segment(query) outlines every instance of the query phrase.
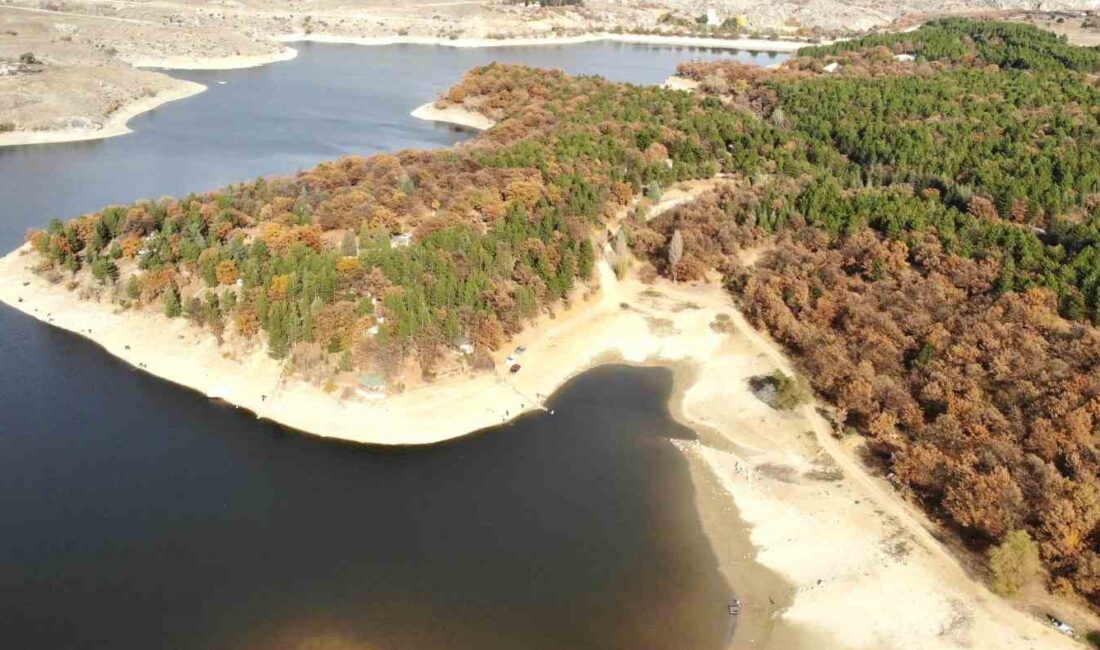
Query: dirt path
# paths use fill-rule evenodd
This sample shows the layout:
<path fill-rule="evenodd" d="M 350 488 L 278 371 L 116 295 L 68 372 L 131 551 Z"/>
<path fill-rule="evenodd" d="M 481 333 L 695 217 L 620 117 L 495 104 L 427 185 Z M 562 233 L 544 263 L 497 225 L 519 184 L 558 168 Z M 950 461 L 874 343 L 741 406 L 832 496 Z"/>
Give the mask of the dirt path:
<path fill-rule="evenodd" d="M 127 24 L 148 25 L 160 25 L 156 22 L 143 20 L 101 15 L 90 13 L 44 9 L 7 4 L 3 4 L 2 8 L 31 13 L 66 16 L 109 21 Z"/>

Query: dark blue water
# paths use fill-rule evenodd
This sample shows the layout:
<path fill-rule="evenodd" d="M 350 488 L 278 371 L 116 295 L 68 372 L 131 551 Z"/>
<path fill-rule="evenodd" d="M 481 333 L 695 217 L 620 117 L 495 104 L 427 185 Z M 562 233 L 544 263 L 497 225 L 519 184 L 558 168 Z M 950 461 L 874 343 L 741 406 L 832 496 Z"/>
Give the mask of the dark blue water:
<path fill-rule="evenodd" d="M 40 324 L 0 304 L 0 648 L 27 649 L 435 649 L 720 648 L 729 634 L 725 584 L 697 520 L 686 462 L 667 440 L 693 434 L 672 422 L 664 406 L 672 379 L 666 370 L 603 367 L 580 376 L 554 396 L 555 417 L 540 415 L 432 449 L 391 450 L 336 444 L 292 433 L 133 370 L 82 339 Z M 168 105 L 131 121 L 135 134 L 98 142 L 0 149 L 0 249 L 18 245 L 26 229 L 115 202 L 198 191 L 263 174 L 288 173 L 340 155 L 449 145 L 471 134 L 415 120 L 407 113 L 454 83 L 467 68 L 493 60 L 528 63 L 642 83 L 661 81 L 682 60 L 730 54 L 591 43 L 565 47 L 464 50 L 435 47 L 303 46 L 298 60 L 257 69 L 179 75 L 210 85 L 207 93 Z"/>

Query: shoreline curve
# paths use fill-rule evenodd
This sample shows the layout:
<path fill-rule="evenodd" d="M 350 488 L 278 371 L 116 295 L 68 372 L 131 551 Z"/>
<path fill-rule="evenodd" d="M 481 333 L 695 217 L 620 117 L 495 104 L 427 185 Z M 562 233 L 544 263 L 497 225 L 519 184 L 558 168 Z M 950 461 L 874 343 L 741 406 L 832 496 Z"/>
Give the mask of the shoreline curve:
<path fill-rule="evenodd" d="M 285 46 L 278 52 L 260 55 L 240 55 L 203 58 L 183 56 L 153 57 L 136 57 L 128 59 L 128 63 L 134 68 L 146 68 L 170 70 L 226 70 L 254 68 L 285 61 L 292 60 L 298 56 L 298 51 L 291 47 Z"/>
<path fill-rule="evenodd" d="M 612 292 L 600 290 L 593 300 L 577 301 L 572 308 L 532 325 L 510 343 L 531 348 L 524 359 L 525 374 L 513 377 L 502 371 L 460 376 L 390 395 L 382 400 L 340 399 L 314 384 L 283 375 L 284 363 L 270 359 L 260 345 L 231 355 L 205 332 L 191 326 L 183 319 L 168 319 L 156 310 L 124 311 L 111 304 L 81 299 L 62 284 L 52 284 L 29 269 L 36 258 L 26 243 L 0 259 L 0 301 L 36 319 L 91 340 L 113 356 L 152 375 L 247 410 L 260 417 L 309 434 L 371 444 L 395 446 L 432 444 L 461 437 L 507 422 L 528 411 L 542 408 L 540 400 L 617 348 L 624 353 L 623 344 L 609 335 L 621 312 Z M 645 361 L 656 348 L 645 331 L 636 342 L 646 353 L 625 355 L 637 361 Z M 601 277 L 614 274 L 608 267 Z"/>
<path fill-rule="evenodd" d="M 505 39 L 454 39 L 413 36 L 358 37 L 344 35 L 292 33 L 275 36 L 272 40 L 285 45 L 279 52 L 265 55 L 249 55 L 203 58 L 182 56 L 176 57 L 134 57 L 126 60 L 132 67 L 159 70 L 227 70 L 252 68 L 295 59 L 299 51 L 285 44 L 300 42 L 365 45 L 369 46 L 403 44 L 469 48 L 556 46 L 605 41 L 672 47 L 692 47 L 778 53 L 791 53 L 808 44 L 800 41 L 749 39 L 733 39 L 594 32 L 577 36 L 525 37 Z M 99 140 L 132 133 L 127 124 L 129 120 L 169 102 L 189 97 L 205 90 L 204 85 L 172 77 L 177 85 L 152 97 L 132 102 L 111 114 L 100 129 L 63 129 L 43 131 L 14 131 L 0 134 L 0 148 L 18 146 Z M 487 118 L 470 118 L 470 120 L 422 118 L 484 131 Z M 422 107 L 415 110 L 423 113 L 417 117 L 434 114 Z"/>
<path fill-rule="evenodd" d="M 16 131 L 0 134 L 0 148 L 42 144 L 53 144 L 97 140 L 121 136 L 132 132 L 128 124 L 131 119 L 171 102 L 178 101 L 201 93 L 207 90 L 206 85 L 181 79 L 174 79 L 177 83 L 172 87 L 154 95 L 127 104 L 110 114 L 100 129 L 64 129 L 40 131 Z"/>

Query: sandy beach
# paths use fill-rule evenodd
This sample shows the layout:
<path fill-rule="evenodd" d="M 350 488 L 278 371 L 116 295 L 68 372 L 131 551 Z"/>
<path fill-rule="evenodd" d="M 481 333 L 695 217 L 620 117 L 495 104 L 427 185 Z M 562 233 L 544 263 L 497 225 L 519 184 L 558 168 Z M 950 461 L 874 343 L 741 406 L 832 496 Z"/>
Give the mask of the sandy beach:
<path fill-rule="evenodd" d="M 430 102 L 419 106 L 409 114 L 419 119 L 450 124 L 478 130 L 485 130 L 490 128 L 496 123 L 489 118 L 479 113 L 454 106 L 442 108 L 436 106 L 436 102 Z"/>
<path fill-rule="evenodd" d="M 702 433 L 699 443 L 679 443 L 684 452 L 707 467 L 736 505 L 737 513 L 749 527 L 756 560 L 794 585 L 793 603 L 780 616 L 787 625 L 774 629 L 770 638 L 751 647 L 777 648 L 990 648 L 1049 649 L 1078 647 L 1074 642 L 991 593 L 972 579 L 926 528 L 922 513 L 902 501 L 884 481 L 867 473 L 857 458 L 858 441 L 838 442 L 813 404 L 791 413 L 780 413 L 763 404 L 747 390 L 748 378 L 778 369 L 793 371 L 773 342 L 751 328 L 736 310 L 728 309 L 735 330 L 699 367 L 699 378 L 684 392 L 679 411 L 685 422 Z M 708 289 L 681 290 L 681 297 L 701 304 L 714 298 Z"/>
<path fill-rule="evenodd" d="M 601 266 L 599 296 L 542 321 L 511 342 L 511 346 L 526 345 L 529 350 L 523 357 L 524 372 L 511 377 L 505 370 L 445 380 L 378 400 L 359 399 L 340 400 L 314 385 L 292 379 L 281 381 L 282 364 L 268 358 L 261 346 L 238 358 L 230 358 L 207 333 L 191 327 L 182 319 L 168 320 L 156 310 L 126 312 L 105 304 L 81 300 L 63 286 L 51 284 L 27 269 L 36 258 L 26 246 L 0 259 L 0 300 L 33 317 L 94 340 L 115 356 L 164 379 L 232 403 L 290 427 L 322 436 L 383 445 L 429 444 L 453 438 L 506 421 L 538 406 L 539 396 L 547 396 L 563 383 L 601 358 L 613 357 L 642 362 L 657 354 L 661 343 L 649 336 L 645 318 L 621 309 L 618 284 L 606 263 Z M 509 352 L 503 349 L 497 356 L 502 360 Z"/>

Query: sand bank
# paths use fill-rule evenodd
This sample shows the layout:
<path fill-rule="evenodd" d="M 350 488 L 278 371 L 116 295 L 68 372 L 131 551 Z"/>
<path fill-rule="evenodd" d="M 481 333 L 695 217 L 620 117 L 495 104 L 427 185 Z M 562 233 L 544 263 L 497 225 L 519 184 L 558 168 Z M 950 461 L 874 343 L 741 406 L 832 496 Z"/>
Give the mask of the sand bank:
<path fill-rule="evenodd" d="M 204 91 L 207 86 L 189 81 L 177 80 L 173 87 L 157 94 L 126 105 L 110 114 L 100 129 L 69 129 L 42 131 L 18 131 L 7 133 L 0 133 L 0 147 L 24 145 L 82 141 L 108 138 L 131 133 L 128 123 L 130 119 L 145 112 L 150 111 L 166 103 L 189 97 Z"/>
<path fill-rule="evenodd" d="M 606 41 L 674 47 L 692 47 L 763 52 L 790 53 L 809 44 L 805 42 L 753 39 L 730 39 L 599 32 L 575 36 L 526 37 L 502 39 L 480 38 L 476 39 L 458 38 L 454 39 L 422 36 L 359 37 L 335 34 L 311 33 L 293 33 L 276 37 L 280 42 L 308 42 L 374 45 L 413 44 L 464 48 L 487 47 L 554 46 Z"/>
<path fill-rule="evenodd" d="M 298 54 L 297 50 L 290 47 L 283 47 L 280 51 L 270 54 L 212 57 L 174 56 L 150 57 L 134 57 L 126 60 L 134 67 L 190 70 L 221 70 L 251 68 L 294 59 Z"/>
<path fill-rule="evenodd" d="M 413 110 L 410 115 L 419 119 L 451 124 L 463 127 L 479 130 L 485 130 L 490 128 L 496 123 L 489 118 L 479 113 L 458 107 L 438 108 L 434 102 L 429 102 Z"/>
<path fill-rule="evenodd" d="M 674 90 L 681 90 L 691 92 L 698 88 L 699 84 L 697 81 L 676 75 L 669 76 L 662 85 L 663 88 Z"/>

